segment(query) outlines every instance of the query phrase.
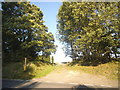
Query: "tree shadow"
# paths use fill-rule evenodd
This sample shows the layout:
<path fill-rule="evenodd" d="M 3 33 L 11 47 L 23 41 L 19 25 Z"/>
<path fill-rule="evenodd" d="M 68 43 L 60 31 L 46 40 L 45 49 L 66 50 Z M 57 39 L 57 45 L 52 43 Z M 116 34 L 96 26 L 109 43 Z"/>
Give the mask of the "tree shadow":
<path fill-rule="evenodd" d="M 20 88 L 38 88 L 36 87 L 42 83 L 40 82 L 33 82 L 29 84 L 22 87 Z"/>
<path fill-rule="evenodd" d="M 2 89 L 4 90 L 4 89 L 17 88 L 35 88 L 36 86 L 41 84 L 41 82 L 35 82 L 23 80 L 22 81 L 18 80 L 2 80 Z"/>

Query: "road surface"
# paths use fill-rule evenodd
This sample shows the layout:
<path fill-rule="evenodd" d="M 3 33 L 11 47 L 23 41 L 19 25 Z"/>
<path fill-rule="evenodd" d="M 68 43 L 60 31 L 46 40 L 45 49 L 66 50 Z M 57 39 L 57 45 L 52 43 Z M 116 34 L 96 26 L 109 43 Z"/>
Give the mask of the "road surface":
<path fill-rule="evenodd" d="M 2 82 L 3 80 L 2 84 L 3 88 L 65 88 L 72 89 L 72 90 L 76 88 L 86 88 L 91 90 L 95 90 L 97 89 L 95 88 L 100 88 L 96 90 L 100 90 L 106 89 L 105 90 L 107 89 L 110 90 L 112 89 L 110 88 L 115 88 L 111 90 L 119 90 L 118 89 L 118 81 L 116 80 L 110 80 L 103 76 L 99 76 L 86 73 L 82 71 L 75 71 L 67 69 L 64 65 L 62 68 L 54 70 L 54 71 L 47 75 L 41 78 L 29 80 L 15 80 L 3 79 Z M 95 89 L 90 89 L 93 88 Z"/>
<path fill-rule="evenodd" d="M 83 88 L 89 90 L 107 90 L 105 89 L 110 90 L 108 89 L 112 90 L 119 90 L 117 88 L 113 88 L 111 89 L 111 87 L 102 86 L 88 85 L 82 85 L 71 83 L 62 83 L 48 82 L 44 82 L 33 80 L 13 80 L 3 79 L 2 82 L 2 87 L 3 89 L 10 88 L 8 89 L 13 88 L 64 88 L 62 89 L 66 88 L 65 89 L 73 90 L 79 88 Z"/>

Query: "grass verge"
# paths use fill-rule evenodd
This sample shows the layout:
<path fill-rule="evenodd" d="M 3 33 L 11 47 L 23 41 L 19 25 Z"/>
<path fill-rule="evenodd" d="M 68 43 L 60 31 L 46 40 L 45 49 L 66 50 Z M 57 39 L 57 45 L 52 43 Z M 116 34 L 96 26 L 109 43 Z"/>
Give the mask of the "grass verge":
<path fill-rule="evenodd" d="M 97 66 L 81 66 L 75 65 L 70 67 L 69 65 L 68 68 L 70 69 L 80 71 L 81 70 L 87 73 L 98 75 L 102 75 L 110 79 L 117 80 L 118 80 L 118 70 L 119 66 L 118 68 L 118 62 L 108 62 L 110 63 L 102 64 L 101 64 Z"/>
<path fill-rule="evenodd" d="M 46 75 L 55 69 L 55 66 L 53 66 L 49 64 L 45 64 L 39 61 L 35 61 L 33 62 L 29 62 L 28 67 L 27 65 L 27 69 L 25 72 L 23 68 L 24 64 L 20 62 L 16 62 L 7 64 L 2 67 L 2 77 L 8 79 L 21 79 L 25 80 L 30 79 L 38 78 L 42 77 Z"/>

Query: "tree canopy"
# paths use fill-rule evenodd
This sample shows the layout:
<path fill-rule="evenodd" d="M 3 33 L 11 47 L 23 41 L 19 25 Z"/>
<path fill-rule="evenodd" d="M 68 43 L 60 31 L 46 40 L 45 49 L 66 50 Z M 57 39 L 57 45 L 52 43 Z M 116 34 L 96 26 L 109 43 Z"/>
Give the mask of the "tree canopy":
<path fill-rule="evenodd" d="M 30 2 L 2 2 L 2 37 L 3 41 L 2 39 L 3 50 L 2 48 L 3 54 L 3 62 L 6 61 L 19 61 L 23 59 L 25 57 L 29 58 L 31 60 L 35 60 L 36 57 L 40 54 L 44 56 L 48 56 L 52 53 L 55 53 L 56 49 L 56 47 L 54 44 L 54 38 L 52 33 L 50 32 L 48 32 L 48 26 L 47 28 L 44 24 L 43 18 L 43 14 L 39 7 L 33 4 L 30 4 Z"/>
<path fill-rule="evenodd" d="M 58 27 L 59 37 L 60 41 L 64 43 L 66 55 L 70 55 L 73 59 L 74 60 L 79 59 L 79 60 L 83 59 L 85 61 L 107 62 L 113 60 L 113 58 L 115 59 L 119 58 L 120 50 L 119 42 L 120 40 L 119 22 L 118 17 L 119 19 L 119 13 L 118 9 L 119 7 L 119 3 L 117 2 L 63 2 L 63 3 L 59 10 L 58 15 Z"/>

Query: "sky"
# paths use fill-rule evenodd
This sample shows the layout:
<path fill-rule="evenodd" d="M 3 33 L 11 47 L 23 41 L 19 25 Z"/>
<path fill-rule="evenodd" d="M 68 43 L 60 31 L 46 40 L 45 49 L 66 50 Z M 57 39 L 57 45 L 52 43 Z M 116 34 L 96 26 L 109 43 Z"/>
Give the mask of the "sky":
<path fill-rule="evenodd" d="M 46 22 L 44 23 L 48 28 L 48 30 L 50 33 L 51 31 L 54 36 L 55 40 L 55 45 L 59 45 L 58 46 L 56 53 L 52 56 L 54 56 L 54 61 L 55 63 L 59 62 L 57 63 L 62 62 L 70 61 L 73 60 L 69 57 L 65 57 L 64 51 L 62 50 L 63 46 L 58 39 L 59 38 L 56 38 L 57 29 L 56 25 L 57 27 L 57 16 L 59 9 L 62 4 L 62 2 L 31 2 L 31 4 L 35 4 L 36 6 L 40 7 L 41 11 L 42 11 L 44 16 L 43 15 L 43 20 Z"/>

